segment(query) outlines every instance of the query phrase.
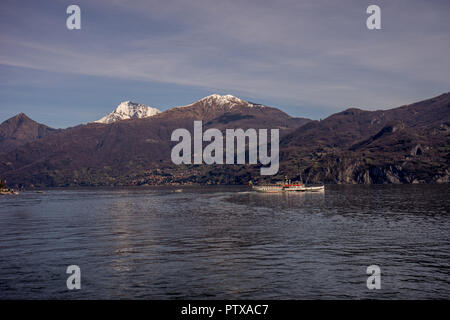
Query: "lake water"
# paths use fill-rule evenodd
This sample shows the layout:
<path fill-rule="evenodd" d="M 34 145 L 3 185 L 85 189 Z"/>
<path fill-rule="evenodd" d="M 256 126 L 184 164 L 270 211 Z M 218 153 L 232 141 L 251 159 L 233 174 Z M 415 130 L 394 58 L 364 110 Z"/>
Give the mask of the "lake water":
<path fill-rule="evenodd" d="M 325 193 L 313 194 L 298 193 L 264 194 L 251 192 L 244 187 L 183 187 L 181 193 L 169 188 L 48 190 L 44 193 L 24 192 L 17 196 L 0 196 L 0 298 L 99 299 L 358 299 L 364 298 L 385 299 L 450 299 L 450 185 L 380 185 L 368 186 L 354 185 L 349 186 L 327 186 Z M 77 264 L 81 269 L 81 289 L 69 291 L 66 286 L 66 267 Z M 381 269 L 381 290 L 368 290 L 366 267 L 377 264 Z"/>

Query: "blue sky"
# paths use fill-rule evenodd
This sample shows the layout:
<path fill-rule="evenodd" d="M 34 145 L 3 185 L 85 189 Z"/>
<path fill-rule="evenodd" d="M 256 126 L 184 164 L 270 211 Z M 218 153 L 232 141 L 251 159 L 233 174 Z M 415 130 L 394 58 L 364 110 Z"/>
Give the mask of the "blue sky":
<path fill-rule="evenodd" d="M 128 1 L 103 0 L 87 1 L 20 1 L 1 0 L 0 8 L 0 122 L 20 112 L 24 112 L 37 121 L 56 127 L 65 127 L 93 121 L 114 109 L 121 101 L 130 100 L 163 109 L 190 103 L 212 93 L 232 94 L 244 99 L 277 107 L 291 115 L 319 119 L 350 107 L 358 107 L 369 110 L 390 108 L 417 101 L 450 91 L 450 1 L 389 0 L 368 2 L 357 0 L 328 1 L 200 0 Z M 382 30 L 371 31 L 366 28 L 366 7 L 374 3 L 381 7 Z M 66 29 L 66 7 L 75 3 L 81 7 L 82 30 Z"/>

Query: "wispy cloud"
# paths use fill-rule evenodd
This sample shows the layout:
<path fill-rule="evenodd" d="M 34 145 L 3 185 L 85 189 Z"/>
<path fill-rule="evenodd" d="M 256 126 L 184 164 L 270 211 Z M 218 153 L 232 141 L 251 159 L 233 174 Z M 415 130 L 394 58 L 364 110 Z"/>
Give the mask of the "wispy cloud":
<path fill-rule="evenodd" d="M 82 10 L 83 26 L 81 31 L 65 31 L 64 2 L 42 2 L 40 6 L 35 5 L 32 15 L 23 20 L 22 6 L 13 1 L 2 4 L 8 14 L 0 14 L 0 47 L 0 64 L 28 68 L 50 72 L 158 82 L 231 91 L 291 105 L 313 106 L 318 105 L 336 109 L 357 105 L 373 108 L 396 106 L 448 90 L 450 83 L 448 76 L 450 69 L 450 27 L 448 23 L 449 3 L 444 1 L 378 1 L 382 9 L 382 30 L 370 31 L 365 28 L 366 4 L 355 0 L 337 1 L 217 1 L 213 0 L 183 1 L 97 1 L 78 1 Z"/>

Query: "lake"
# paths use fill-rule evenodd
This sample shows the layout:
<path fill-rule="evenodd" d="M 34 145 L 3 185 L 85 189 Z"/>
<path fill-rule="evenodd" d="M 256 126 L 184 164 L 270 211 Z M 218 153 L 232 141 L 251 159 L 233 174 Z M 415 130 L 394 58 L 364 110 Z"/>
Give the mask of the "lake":
<path fill-rule="evenodd" d="M 180 187 L 183 192 L 175 192 L 176 188 L 58 189 L 40 193 L 26 191 L 17 196 L 0 196 L 0 299 L 324 299 L 450 299 L 450 185 L 328 185 L 324 193 L 290 193 L 266 194 L 249 191 L 247 187 Z M 381 268 L 381 290 L 369 290 L 366 285 L 367 277 L 366 268 L 375 264 Z M 68 290 L 66 267 L 77 264 L 81 270 L 81 290 Z"/>

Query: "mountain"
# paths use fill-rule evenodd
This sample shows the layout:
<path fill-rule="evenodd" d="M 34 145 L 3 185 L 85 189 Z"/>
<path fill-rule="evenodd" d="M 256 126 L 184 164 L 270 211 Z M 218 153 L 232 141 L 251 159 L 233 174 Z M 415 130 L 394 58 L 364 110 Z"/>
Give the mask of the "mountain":
<path fill-rule="evenodd" d="M 231 95 L 223 95 L 213 94 L 186 106 L 175 107 L 155 116 L 155 119 L 167 119 L 171 121 L 178 121 L 186 118 L 200 120 L 204 121 L 204 126 L 216 128 L 222 130 L 228 128 L 280 128 L 282 135 L 311 121 L 310 119 L 292 117 L 280 110 L 279 109 L 245 101 Z"/>
<path fill-rule="evenodd" d="M 99 123 L 109 124 L 121 120 L 140 118 L 145 118 L 153 116 L 161 112 L 161 111 L 156 108 L 133 102 L 129 101 L 126 101 L 119 104 L 117 108 L 109 114 L 94 122 Z"/>
<path fill-rule="evenodd" d="M 171 148 L 177 143 L 169 141 L 173 130 L 184 127 L 192 132 L 194 120 L 202 120 L 204 129 L 211 128 L 223 129 L 228 128 L 279 128 L 281 137 L 312 120 L 301 118 L 294 118 L 275 108 L 247 102 L 232 96 L 211 95 L 186 106 L 173 108 L 150 117 L 130 119 L 125 121 L 117 121 L 107 125 L 100 123 L 91 123 L 70 128 L 11 151 L 0 156 L 0 175 L 12 184 L 42 186 L 105 185 L 154 184 L 177 181 L 191 181 L 193 177 L 199 176 L 198 168 L 185 167 L 173 165 L 170 159 Z"/>
<path fill-rule="evenodd" d="M 5 153 L 25 144 L 42 138 L 60 131 L 58 129 L 54 129 L 34 121 L 23 113 L 21 113 L 7 120 L 0 124 L 0 153 Z"/>
<path fill-rule="evenodd" d="M 333 115 L 320 122 L 311 122 L 286 135 L 280 143 L 282 151 L 282 173 L 293 179 L 303 178 L 313 182 L 340 183 L 416 183 L 449 182 L 450 150 L 450 92 L 434 98 L 388 110 L 368 111 L 352 108 Z"/>
<path fill-rule="evenodd" d="M 278 109 L 245 101 L 232 96 L 211 95 L 188 105 L 173 108 L 150 117 L 118 121 L 109 124 L 91 123 L 56 132 L 0 155 L 0 176 L 6 178 L 10 184 L 27 186 L 130 185 L 192 183 L 221 184 L 245 183 L 251 179 L 257 182 L 279 180 L 285 177 L 323 183 L 441 183 L 450 182 L 450 92 L 430 99 L 388 110 L 366 111 L 352 107 L 320 121 L 291 117 Z M 277 176 L 259 176 L 259 165 L 187 165 L 175 166 L 170 159 L 171 148 L 177 143 L 170 141 L 171 132 L 180 127 L 192 131 L 194 120 L 202 120 L 204 129 L 215 128 L 222 130 L 229 128 L 280 128 L 280 170 Z"/>

